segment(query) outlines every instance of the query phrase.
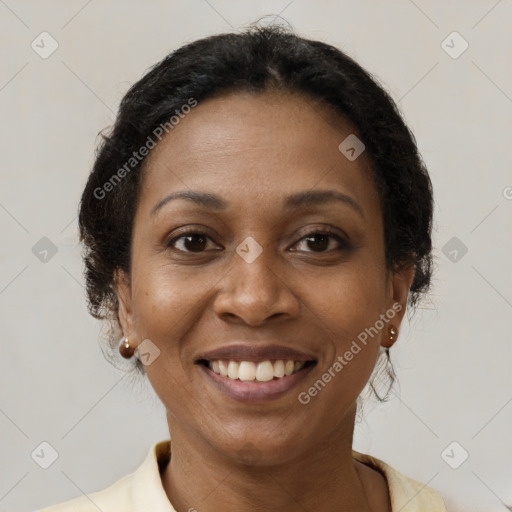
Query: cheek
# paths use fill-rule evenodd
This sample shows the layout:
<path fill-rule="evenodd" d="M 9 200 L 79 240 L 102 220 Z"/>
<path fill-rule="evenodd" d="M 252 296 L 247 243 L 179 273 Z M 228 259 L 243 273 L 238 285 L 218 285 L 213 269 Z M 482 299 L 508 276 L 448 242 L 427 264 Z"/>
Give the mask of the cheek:
<path fill-rule="evenodd" d="M 180 279 L 180 274 L 168 266 L 154 267 L 150 271 L 139 275 L 138 279 L 133 284 L 135 308 L 138 336 L 150 338 L 161 345 L 160 349 L 166 351 L 179 349 L 178 343 L 184 333 L 188 331 L 196 319 L 197 304 L 208 285 L 207 283 L 203 283 L 204 287 L 198 287 L 196 283 L 188 279 Z"/>
<path fill-rule="evenodd" d="M 341 396 L 355 398 L 366 384 L 375 364 L 378 355 L 381 338 L 386 331 L 381 318 L 385 304 L 385 276 L 381 267 L 368 261 L 352 266 L 350 270 L 340 271 L 329 279 L 320 282 L 308 299 L 315 309 L 319 329 L 324 328 L 325 342 L 329 344 L 328 359 L 322 362 L 320 373 L 325 375 L 326 380 L 334 384 L 326 395 Z"/>
<path fill-rule="evenodd" d="M 365 258 L 335 272 L 319 280 L 313 291 L 308 293 L 308 300 L 317 312 L 321 314 L 321 319 L 331 330 L 335 332 L 343 339 L 355 336 L 364 329 L 374 324 L 379 317 L 386 302 L 385 274 L 382 268 L 374 261 Z"/>
<path fill-rule="evenodd" d="M 139 278 L 133 283 L 137 336 L 139 340 L 150 339 L 159 349 L 159 356 L 149 365 L 144 368 L 152 387 L 168 411 L 180 417 L 186 417 L 190 407 L 189 398 L 193 392 L 190 380 L 191 370 L 186 363 L 191 361 L 190 354 L 186 355 L 187 347 L 185 341 L 198 321 L 197 308 L 200 292 L 189 282 L 183 282 L 178 278 L 179 274 L 165 267 L 153 267 L 149 273 L 139 274 Z"/>

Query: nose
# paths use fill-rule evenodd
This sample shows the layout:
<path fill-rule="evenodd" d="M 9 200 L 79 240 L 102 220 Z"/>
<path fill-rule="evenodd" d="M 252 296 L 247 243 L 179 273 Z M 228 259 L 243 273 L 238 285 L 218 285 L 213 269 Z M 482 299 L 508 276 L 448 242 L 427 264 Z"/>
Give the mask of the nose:
<path fill-rule="evenodd" d="M 300 310 L 300 304 L 289 276 L 282 273 L 282 266 L 272 265 L 270 258 L 270 249 L 265 249 L 255 260 L 249 263 L 237 254 L 234 254 L 234 264 L 230 269 L 224 279 L 221 280 L 222 288 L 215 298 L 214 307 L 215 313 L 225 321 L 239 321 L 251 326 L 256 326 L 275 318 L 289 319 L 297 316 Z"/>

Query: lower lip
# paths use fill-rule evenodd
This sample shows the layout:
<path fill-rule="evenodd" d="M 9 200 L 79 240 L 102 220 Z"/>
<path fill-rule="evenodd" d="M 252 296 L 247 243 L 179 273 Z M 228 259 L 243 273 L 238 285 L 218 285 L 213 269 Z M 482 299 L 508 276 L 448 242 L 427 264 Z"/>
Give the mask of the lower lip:
<path fill-rule="evenodd" d="M 278 378 L 268 382 L 234 380 L 217 374 L 202 364 L 199 364 L 200 369 L 205 376 L 220 390 L 235 400 L 242 402 L 260 402 L 280 398 L 289 392 L 303 380 L 307 375 L 316 365 L 312 365 L 302 369 L 291 375 Z"/>

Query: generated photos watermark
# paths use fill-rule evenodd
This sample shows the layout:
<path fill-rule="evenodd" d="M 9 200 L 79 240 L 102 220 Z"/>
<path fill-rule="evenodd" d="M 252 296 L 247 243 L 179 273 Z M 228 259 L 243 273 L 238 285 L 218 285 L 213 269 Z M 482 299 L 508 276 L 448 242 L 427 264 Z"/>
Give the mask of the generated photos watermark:
<path fill-rule="evenodd" d="M 338 374 L 342 371 L 345 366 L 362 350 L 361 344 L 366 346 L 369 339 L 372 339 L 382 331 L 386 325 L 390 321 L 402 310 L 402 305 L 398 303 L 394 303 L 392 307 L 380 315 L 379 319 L 375 322 L 373 326 L 368 327 L 358 334 L 357 340 L 353 340 L 350 347 L 343 355 L 339 355 L 335 361 L 307 391 L 303 391 L 298 394 L 298 400 L 301 404 L 306 405 Z"/>
<path fill-rule="evenodd" d="M 171 131 L 198 103 L 194 98 L 189 98 L 186 104 L 183 104 L 180 109 L 175 110 L 175 115 L 171 116 L 168 121 L 157 126 L 152 132 L 153 138 L 151 135 L 147 137 L 146 141 L 138 150 L 133 152 L 131 157 L 100 187 L 94 189 L 93 194 L 96 199 L 101 200 L 105 198 L 107 194 L 113 190 L 115 186 L 141 162 L 157 144 L 155 138 L 161 141 L 163 136 Z"/>

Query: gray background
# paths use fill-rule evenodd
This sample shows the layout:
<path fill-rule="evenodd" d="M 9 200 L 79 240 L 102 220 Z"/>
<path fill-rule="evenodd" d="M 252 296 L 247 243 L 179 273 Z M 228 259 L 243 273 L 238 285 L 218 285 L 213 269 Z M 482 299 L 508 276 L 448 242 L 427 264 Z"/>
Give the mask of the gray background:
<path fill-rule="evenodd" d="M 456 1 L 399 0 L 387 1 L 230 1 L 226 0 L 158 1 L 33 1 L 0 0 L 1 39 L 0 104 L 2 155 L 0 201 L 1 244 L 0 303 L 2 342 L 0 408 L 0 511 L 29 511 L 106 487 L 140 465 L 152 443 L 169 437 L 163 409 L 148 384 L 133 382 L 104 360 L 99 343 L 100 325 L 86 313 L 76 219 L 78 201 L 93 159 L 97 133 L 112 123 L 122 94 L 148 68 L 180 45 L 206 35 L 243 28 L 263 15 L 280 13 L 300 34 L 339 46 L 377 76 L 396 100 L 415 134 L 434 183 L 436 199 L 435 247 L 437 270 L 430 298 L 403 329 L 392 353 L 400 384 L 389 403 L 367 406 L 363 421 L 356 426 L 355 449 L 377 456 L 409 476 L 430 485 L 468 511 L 501 511 L 512 505 L 511 464 L 512 379 L 510 369 L 512 206 L 510 137 L 512 129 L 511 2 L 506 0 Z M 59 454 L 49 469 L 43 469 L 30 456 L 46 440 Z M 59 43 L 56 51 L 44 59 L 30 47 L 33 40 L 41 52 L 51 49 L 49 36 L 38 36 L 45 30 Z M 44 254 L 48 237 L 57 252 Z M 470 455 L 456 470 L 449 466 L 461 463 L 465 449 Z"/>

